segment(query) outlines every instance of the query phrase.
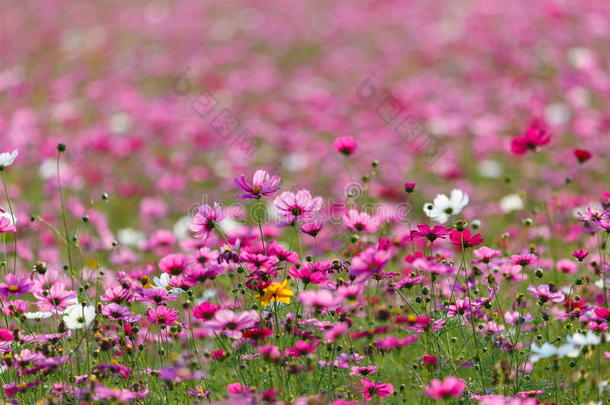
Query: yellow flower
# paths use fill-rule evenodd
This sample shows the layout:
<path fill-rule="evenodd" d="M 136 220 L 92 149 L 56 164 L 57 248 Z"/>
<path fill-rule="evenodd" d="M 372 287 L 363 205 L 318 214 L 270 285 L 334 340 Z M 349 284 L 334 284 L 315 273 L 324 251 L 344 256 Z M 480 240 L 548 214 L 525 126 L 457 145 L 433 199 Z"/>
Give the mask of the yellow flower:
<path fill-rule="evenodd" d="M 257 297 L 261 299 L 261 305 L 266 306 L 271 302 L 278 302 L 288 304 L 291 302 L 290 296 L 291 297 L 295 294 L 288 285 L 288 280 L 285 280 L 281 283 L 273 283 L 263 290 L 263 295 Z"/>

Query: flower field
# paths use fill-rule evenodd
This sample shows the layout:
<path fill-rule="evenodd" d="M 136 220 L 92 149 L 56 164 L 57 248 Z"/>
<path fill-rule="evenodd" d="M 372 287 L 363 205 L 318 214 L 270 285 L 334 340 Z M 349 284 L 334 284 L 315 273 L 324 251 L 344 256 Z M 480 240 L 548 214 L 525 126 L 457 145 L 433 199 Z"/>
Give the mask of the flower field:
<path fill-rule="evenodd" d="M 455 0 L 450 2 L 382 0 L 207 1 L 183 0 L 68 2 L 64 0 L 23 0 L 0 7 L 0 385 L 3 404 L 479 404 L 483 405 L 610 404 L 610 178 L 610 1 Z"/>

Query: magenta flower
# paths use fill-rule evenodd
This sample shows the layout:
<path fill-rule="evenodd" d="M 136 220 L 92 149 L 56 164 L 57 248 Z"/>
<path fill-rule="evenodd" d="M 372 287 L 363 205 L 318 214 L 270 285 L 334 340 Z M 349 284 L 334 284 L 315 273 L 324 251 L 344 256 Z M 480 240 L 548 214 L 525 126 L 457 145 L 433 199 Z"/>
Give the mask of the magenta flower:
<path fill-rule="evenodd" d="M 193 308 L 193 313 L 194 317 L 199 319 L 206 320 L 214 319 L 213 318 L 215 314 L 219 307 L 209 302 L 203 302 L 197 306 Z"/>
<path fill-rule="evenodd" d="M 549 143 L 551 138 L 550 134 L 545 123 L 539 120 L 533 120 L 524 134 L 521 136 L 513 138 L 511 142 L 511 151 L 517 155 L 522 155 L 529 151 L 538 151 L 540 147 Z"/>
<path fill-rule="evenodd" d="M 5 276 L 3 283 L 0 283 L 0 293 L 3 297 L 7 297 L 10 295 L 15 295 L 17 296 L 25 294 L 31 291 L 34 284 L 32 281 L 26 278 L 21 279 L 14 274 L 10 273 Z"/>
<path fill-rule="evenodd" d="M 194 218 L 190 229 L 195 233 L 195 237 L 207 239 L 217 226 L 224 218 L 221 208 L 217 203 L 214 203 L 213 207 L 207 204 L 202 204 Z"/>
<path fill-rule="evenodd" d="M 282 178 L 278 175 L 270 176 L 269 173 L 264 170 L 256 170 L 253 177 L 252 186 L 247 182 L 244 175 L 239 176 L 233 180 L 234 184 L 241 190 L 245 192 L 237 197 L 241 199 L 259 199 L 265 196 L 271 196 L 277 192 L 280 188 L 279 183 Z"/>
<path fill-rule="evenodd" d="M 550 287 L 546 284 L 542 284 L 537 287 L 531 285 L 527 288 L 532 294 L 532 296 L 537 297 L 542 303 L 549 302 L 553 302 L 558 303 L 563 302 L 565 298 L 564 294 L 558 292 L 554 292 L 550 291 Z"/>
<path fill-rule="evenodd" d="M 171 325 L 175 324 L 178 318 L 178 313 L 173 308 L 169 308 L 164 306 L 159 306 L 155 308 L 150 308 L 147 312 L 147 320 L 152 323 L 159 325 L 171 326 Z"/>
<path fill-rule="evenodd" d="M 362 385 L 360 391 L 363 397 L 367 400 L 371 400 L 375 396 L 381 397 L 385 397 L 391 395 L 394 391 L 392 384 L 388 383 L 375 383 L 368 379 L 361 379 L 360 381 Z"/>
<path fill-rule="evenodd" d="M 448 376 L 442 381 L 437 379 L 433 379 L 430 384 L 425 387 L 425 394 L 429 397 L 435 400 L 441 400 L 460 397 L 466 387 L 466 383 L 460 379 L 452 376 Z"/>
<path fill-rule="evenodd" d="M 589 254 L 589 252 L 582 249 L 579 249 L 573 252 L 572 251 L 572 256 L 576 258 L 578 261 L 582 262 Z"/>
<path fill-rule="evenodd" d="M 351 208 L 343 217 L 343 221 L 347 228 L 355 232 L 375 233 L 378 228 L 378 221 L 373 217 L 363 212 L 359 212 Z"/>
<path fill-rule="evenodd" d="M 243 335 L 242 331 L 255 326 L 258 320 L 258 315 L 256 311 L 252 310 L 245 311 L 240 313 L 236 313 L 227 309 L 222 309 L 217 311 L 213 319 L 205 323 L 205 326 L 209 329 L 216 331 L 220 331 L 227 336 L 234 339 L 239 339 Z"/>
<path fill-rule="evenodd" d="M 67 307 L 76 303 L 76 292 L 67 290 L 66 289 L 63 283 L 55 283 L 48 291 L 46 295 L 38 291 L 33 294 L 40 300 L 36 302 L 41 311 L 50 312 L 56 311 L 60 312 L 66 309 Z"/>
<path fill-rule="evenodd" d="M 344 136 L 336 139 L 334 143 L 334 148 L 339 152 L 346 156 L 350 156 L 356 151 L 357 147 L 357 143 L 353 137 L 349 136 Z"/>
<path fill-rule="evenodd" d="M 322 197 L 312 197 L 308 190 L 300 190 L 296 193 L 290 192 L 284 192 L 274 199 L 274 205 L 287 224 L 292 224 L 299 220 L 304 220 L 311 219 L 313 214 L 321 209 L 322 205 Z"/>
<path fill-rule="evenodd" d="M 295 347 L 290 347 L 285 350 L 285 354 L 292 357 L 298 357 L 305 356 L 309 354 L 314 353 L 318 344 L 318 343 L 314 341 L 312 342 L 308 342 L 303 340 L 299 340 L 295 343 Z"/>
<path fill-rule="evenodd" d="M 443 239 L 452 232 L 448 229 L 441 225 L 438 225 L 433 228 L 425 224 L 417 225 L 418 230 L 412 230 L 410 234 L 412 238 L 425 238 L 431 242 L 433 242 L 438 239 Z"/>

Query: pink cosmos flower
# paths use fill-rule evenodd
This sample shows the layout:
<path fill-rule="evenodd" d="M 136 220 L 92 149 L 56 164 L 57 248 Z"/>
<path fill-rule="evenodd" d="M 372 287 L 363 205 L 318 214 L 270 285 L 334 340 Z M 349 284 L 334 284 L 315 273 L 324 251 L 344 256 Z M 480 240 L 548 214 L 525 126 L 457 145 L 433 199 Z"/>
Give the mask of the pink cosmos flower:
<path fill-rule="evenodd" d="M 582 262 L 589 254 L 589 252 L 582 249 L 579 249 L 573 252 L 572 251 L 572 256 L 576 258 L 578 261 Z"/>
<path fill-rule="evenodd" d="M 375 383 L 368 379 L 361 379 L 360 382 L 362 385 L 360 391 L 363 397 L 367 400 L 372 400 L 373 396 L 384 397 L 391 395 L 394 391 L 392 384 L 388 383 Z"/>
<path fill-rule="evenodd" d="M 193 309 L 193 313 L 194 317 L 200 319 L 205 320 L 209 320 L 213 318 L 215 314 L 219 307 L 209 302 L 203 302 L 197 306 Z"/>
<path fill-rule="evenodd" d="M 324 223 L 321 221 L 317 220 L 313 220 L 313 221 L 303 224 L 300 228 L 300 232 L 304 233 L 311 236 L 315 238 L 321 230 L 323 227 Z"/>
<path fill-rule="evenodd" d="M 216 203 L 214 203 L 213 207 L 207 204 L 201 205 L 191 224 L 191 230 L 195 233 L 194 237 L 207 239 L 217 226 L 224 218 L 221 207 Z"/>
<path fill-rule="evenodd" d="M 309 354 L 314 353 L 318 344 L 317 342 L 313 341 L 314 342 L 309 342 L 302 340 L 297 340 L 294 347 L 287 348 L 285 351 L 285 354 L 292 357 L 298 357 L 305 356 Z"/>
<path fill-rule="evenodd" d="M 557 269 L 562 272 L 568 274 L 572 274 L 576 272 L 577 270 L 577 264 L 571 260 L 567 259 L 560 259 L 556 264 Z"/>
<path fill-rule="evenodd" d="M 356 277 L 364 274 L 369 276 L 381 271 L 391 258 L 391 253 L 386 250 L 380 249 L 370 246 L 362 252 L 353 257 L 350 272 L 350 277 Z"/>
<path fill-rule="evenodd" d="M 34 284 L 32 281 L 26 278 L 18 278 L 15 274 L 12 273 L 5 275 L 4 282 L 0 283 L 0 295 L 4 297 L 8 297 L 10 295 L 17 295 L 15 296 L 23 295 L 31 291 Z"/>
<path fill-rule="evenodd" d="M 375 345 L 379 348 L 383 350 L 389 350 L 393 349 L 398 348 L 412 344 L 418 340 L 418 335 L 412 335 L 402 338 L 398 338 L 394 336 L 390 336 L 376 340 Z"/>
<path fill-rule="evenodd" d="M 513 138 L 511 142 L 511 151 L 517 155 L 522 155 L 529 151 L 538 151 L 540 147 L 546 145 L 550 142 L 551 136 L 545 123 L 540 120 L 533 120 L 524 134 L 521 136 Z"/>
<path fill-rule="evenodd" d="M 2 328 L 1 330 L 0 328 L 0 341 L 6 342 L 7 341 L 13 341 L 14 339 L 14 334 L 10 330 Z"/>
<path fill-rule="evenodd" d="M 103 307 L 101 312 L 105 316 L 114 321 L 125 320 L 132 318 L 134 314 L 125 307 L 113 302 Z"/>
<path fill-rule="evenodd" d="M 188 259 L 185 255 L 177 253 L 167 255 L 162 258 L 159 263 L 159 269 L 163 272 L 167 273 L 174 276 L 182 274 L 187 268 L 189 264 Z"/>
<path fill-rule="evenodd" d="M 529 254 L 513 255 L 511 256 L 511 260 L 512 264 L 517 265 L 521 265 L 519 266 L 525 267 L 533 263 L 537 260 L 537 256 L 531 253 L 527 253 Z"/>
<path fill-rule="evenodd" d="M 466 383 L 462 380 L 453 376 L 449 376 L 442 381 L 434 378 L 425 388 L 425 394 L 429 397 L 435 400 L 441 400 L 460 397 L 466 387 Z"/>
<path fill-rule="evenodd" d="M 147 320 L 152 323 L 159 325 L 171 326 L 171 325 L 175 324 L 178 318 L 178 313 L 173 308 L 169 308 L 165 306 L 159 306 L 155 308 L 149 308 L 147 312 Z"/>
<path fill-rule="evenodd" d="M 353 137 L 349 136 L 344 136 L 336 139 L 334 143 L 334 148 L 339 152 L 347 156 L 352 155 L 356 151 L 357 147 L 357 143 Z"/>
<path fill-rule="evenodd" d="M 11 214 L 0 208 L 0 233 L 3 233 L 16 232 L 16 228 L 15 219 Z"/>
<path fill-rule="evenodd" d="M 371 375 L 375 374 L 377 370 L 377 366 L 352 366 L 350 370 L 350 371 L 349 375 L 354 376 L 364 376 Z"/>
<path fill-rule="evenodd" d="M 306 306 L 314 307 L 319 310 L 326 309 L 337 305 L 341 302 L 341 298 L 333 295 L 329 290 L 319 290 L 317 291 L 302 291 L 299 295 L 299 300 Z"/>
<path fill-rule="evenodd" d="M 312 263 L 308 262 L 304 267 L 299 268 L 293 267 L 289 270 L 288 274 L 292 277 L 301 280 L 305 284 L 321 284 L 329 279 L 327 275 L 328 270 L 331 266 L 327 263 L 321 262 Z"/>
<path fill-rule="evenodd" d="M 60 312 L 64 310 L 69 306 L 74 304 L 76 301 L 76 292 L 67 290 L 63 283 L 55 283 L 48 291 L 46 296 L 40 290 L 33 293 L 40 300 L 35 303 L 41 309 L 39 310 L 46 312 L 53 312 L 55 311 Z"/>
<path fill-rule="evenodd" d="M 242 330 L 248 329 L 256 325 L 259 316 L 255 310 L 250 310 L 239 313 L 236 313 L 227 309 L 222 309 L 217 311 L 213 319 L 205 323 L 205 326 L 209 329 L 216 331 L 220 331 L 227 336 L 234 339 L 239 339 L 243 335 Z"/>
<path fill-rule="evenodd" d="M 270 176 L 269 173 L 264 170 L 256 170 L 253 177 L 252 185 L 248 184 L 243 174 L 233 180 L 234 184 L 241 190 L 245 192 L 237 197 L 241 199 L 259 199 L 265 196 L 271 196 L 279 190 L 279 183 L 282 178 L 278 175 Z"/>
<path fill-rule="evenodd" d="M 549 302 L 553 302 L 558 303 L 563 302 L 565 298 L 564 294 L 558 292 L 554 292 L 550 291 L 550 287 L 546 284 L 542 284 L 537 287 L 532 285 L 529 286 L 528 289 L 532 294 L 532 296 L 537 297 L 542 303 Z"/>
<path fill-rule="evenodd" d="M 488 263 L 495 258 L 499 257 L 502 253 L 500 251 L 489 248 L 490 247 L 483 246 L 483 247 L 473 250 L 473 253 L 475 257 L 477 257 L 478 261 L 482 262 L 483 263 Z"/>
<path fill-rule="evenodd" d="M 343 221 L 347 228 L 355 232 L 375 233 L 378 228 L 378 221 L 373 217 L 368 214 L 363 212 L 359 212 L 354 209 L 350 209 L 343 217 Z"/>
<path fill-rule="evenodd" d="M 322 197 L 312 197 L 308 190 L 300 190 L 295 193 L 291 192 L 284 192 L 274 199 L 274 205 L 284 219 L 286 224 L 290 224 L 300 220 L 311 220 L 313 214 L 321 209 L 322 205 Z"/>

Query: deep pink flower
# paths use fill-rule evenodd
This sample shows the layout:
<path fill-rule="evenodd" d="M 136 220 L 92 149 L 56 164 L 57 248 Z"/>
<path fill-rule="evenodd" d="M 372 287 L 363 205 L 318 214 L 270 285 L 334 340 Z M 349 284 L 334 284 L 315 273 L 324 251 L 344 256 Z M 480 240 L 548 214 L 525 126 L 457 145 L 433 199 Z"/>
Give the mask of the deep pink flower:
<path fill-rule="evenodd" d="M 533 120 L 523 135 L 512 139 L 511 144 L 511 151 L 517 155 L 524 155 L 528 150 L 538 151 L 541 146 L 547 145 L 550 141 L 551 137 L 546 125 L 542 120 Z"/>
<path fill-rule="evenodd" d="M 209 320 L 213 318 L 215 314 L 219 307 L 209 302 L 203 302 L 197 306 L 193 308 L 193 313 L 194 317 L 200 319 L 205 320 Z"/>
<path fill-rule="evenodd" d="M 312 263 L 308 262 L 304 267 L 299 268 L 293 267 L 289 270 L 288 274 L 292 277 L 301 280 L 305 284 L 320 284 L 328 280 L 327 272 L 331 265 L 322 262 Z"/>
<path fill-rule="evenodd" d="M 412 230 L 410 234 L 412 238 L 424 238 L 431 242 L 433 242 L 438 239 L 444 239 L 447 235 L 451 234 L 451 230 L 447 229 L 443 225 L 438 225 L 433 228 L 425 224 L 417 225 L 418 230 Z"/>
<path fill-rule="evenodd" d="M 357 147 L 357 143 L 353 137 L 349 136 L 344 136 L 336 139 L 334 143 L 334 146 L 337 151 L 347 156 L 352 155 L 356 151 Z"/>
<path fill-rule="evenodd" d="M 160 270 L 164 272 L 174 276 L 182 274 L 187 268 L 189 264 L 188 258 L 182 254 L 176 253 L 164 256 L 160 261 L 158 266 Z"/>
<path fill-rule="evenodd" d="M 411 182 L 407 182 L 405 183 L 404 184 L 404 188 L 407 193 L 411 193 L 415 190 L 416 184 L 416 183 Z"/>
<path fill-rule="evenodd" d="M 572 252 L 572 256 L 576 258 L 577 260 L 582 262 L 589 254 L 589 252 L 582 249 L 575 250 L 577 251 Z"/>
<path fill-rule="evenodd" d="M 259 199 L 264 196 L 271 196 L 279 190 L 279 182 L 281 181 L 281 177 L 277 175 L 271 176 L 264 170 L 258 170 L 254 173 L 252 185 L 248 184 L 243 174 L 233 180 L 234 184 L 241 190 L 245 192 L 237 197 L 241 199 Z"/>
<path fill-rule="evenodd" d="M 155 308 L 149 308 L 147 312 L 147 320 L 152 323 L 159 325 L 163 325 L 170 326 L 176 323 L 178 317 L 178 313 L 173 308 L 169 308 L 165 306 L 159 306 Z"/>
<path fill-rule="evenodd" d="M 412 344 L 418 340 L 418 335 L 411 335 L 403 338 L 398 338 L 394 336 L 390 336 L 376 340 L 375 343 L 378 348 L 385 350 L 390 350 L 395 348 L 399 348 L 404 346 Z"/>
<path fill-rule="evenodd" d="M 195 237 L 207 239 L 217 226 L 224 218 L 221 207 L 216 203 L 214 203 L 213 207 L 207 204 L 201 205 L 191 224 L 191 230 L 195 233 Z"/>
<path fill-rule="evenodd" d="M 13 332 L 7 329 L 2 329 L 4 328 L 0 329 L 0 341 L 6 342 L 7 341 L 13 341 L 14 339 L 14 337 Z"/>
<path fill-rule="evenodd" d="M 434 378 L 425 388 L 425 394 L 429 397 L 435 400 L 441 400 L 460 397 L 466 387 L 466 383 L 460 379 L 452 376 L 448 376 L 442 381 Z"/>
<path fill-rule="evenodd" d="M 360 381 L 362 385 L 360 391 L 363 396 L 366 400 L 372 400 L 373 396 L 384 397 L 391 395 L 394 391 L 392 384 L 388 383 L 375 383 L 368 379 L 361 379 Z"/>
<path fill-rule="evenodd" d="M 296 346 L 285 349 L 286 355 L 293 357 L 298 357 L 305 356 L 309 354 L 314 353 L 318 344 L 318 343 L 314 341 L 312 342 L 308 342 L 303 340 L 299 340 L 294 344 Z"/>

